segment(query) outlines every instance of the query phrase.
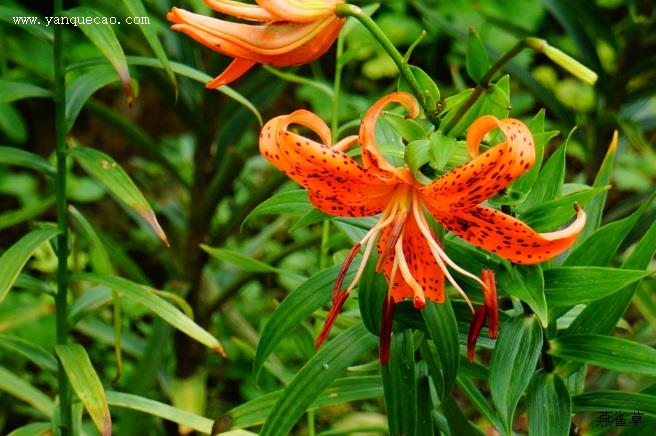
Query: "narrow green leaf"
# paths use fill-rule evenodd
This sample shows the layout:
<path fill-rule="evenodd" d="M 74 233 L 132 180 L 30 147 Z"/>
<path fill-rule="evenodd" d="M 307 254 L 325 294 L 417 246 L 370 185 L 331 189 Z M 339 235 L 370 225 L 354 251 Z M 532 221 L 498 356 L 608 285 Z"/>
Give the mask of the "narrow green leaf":
<path fill-rule="evenodd" d="M 580 313 L 567 330 L 567 334 L 590 333 L 609 334 L 617 324 L 623 314 L 626 310 L 638 285 L 638 281 L 612 295 L 590 304 Z M 621 267 L 628 269 L 645 269 L 652 260 L 656 251 L 656 221 L 654 221 Z"/>
<path fill-rule="evenodd" d="M 526 200 L 518 208 L 520 212 L 524 212 L 536 207 L 548 201 L 555 199 L 559 193 L 564 182 L 565 170 L 566 149 L 571 133 L 567 139 L 550 157 L 541 170 Z"/>
<path fill-rule="evenodd" d="M 56 200 L 55 195 L 41 199 L 42 200 L 28 204 L 16 210 L 13 210 L 0 214 L 0 230 L 11 227 L 20 223 L 28 221 L 41 215 L 54 205 Z"/>
<path fill-rule="evenodd" d="M 221 86 L 215 90 L 221 93 L 232 99 L 244 107 L 252 113 L 261 125 L 264 123 L 261 115 L 253 103 L 229 86 Z M 194 69 L 186 65 L 174 62 L 170 62 L 173 71 L 177 74 L 202 83 L 205 83 L 212 80 L 212 77 L 200 71 Z M 128 56 L 127 58 L 130 65 L 143 66 L 162 69 L 164 68 L 159 60 L 153 58 L 133 56 Z"/>
<path fill-rule="evenodd" d="M 421 312 L 429 334 L 435 346 L 439 363 L 441 376 L 440 380 L 436 380 L 433 373 L 433 378 L 439 397 L 444 398 L 450 394 L 456 379 L 459 363 L 459 336 L 458 327 L 453 309 L 449 301 L 439 304 L 432 301 L 428 301 L 425 307 Z"/>
<path fill-rule="evenodd" d="M 377 342 L 377 338 L 368 332 L 362 324 L 358 324 L 343 332 L 335 338 L 329 341 L 303 366 L 285 389 L 282 395 L 274 405 L 260 432 L 260 436 L 286 435 L 316 398 L 327 388 L 337 375 L 350 365 L 360 356 L 371 349 Z"/>
<path fill-rule="evenodd" d="M 0 303 L 3 301 L 30 257 L 41 245 L 51 239 L 59 233 L 56 228 L 48 228 L 41 230 L 35 230 L 22 237 L 22 238 L 3 253 L 0 257 Z"/>
<path fill-rule="evenodd" d="M 484 436 L 484 433 L 468 419 L 458 404 L 452 396 L 449 396 L 442 402 L 441 407 L 448 423 L 449 429 L 452 435 Z"/>
<path fill-rule="evenodd" d="M 544 157 L 545 145 L 559 133 L 558 131 L 544 131 L 545 110 L 541 109 L 527 124 L 533 136 L 535 148 L 535 163 L 528 171 L 510 184 L 507 188 L 508 193 L 507 196 L 515 201 L 508 204 L 515 204 L 524 201 L 526 196 L 533 186 L 539 174 Z"/>
<path fill-rule="evenodd" d="M 65 110 L 66 116 L 66 131 L 69 132 L 73 127 L 80 112 L 91 96 L 97 91 L 117 81 L 116 73 L 109 65 L 101 65 L 89 69 L 82 74 L 67 82 L 66 89 L 66 106 Z"/>
<path fill-rule="evenodd" d="M 153 292 L 148 287 L 135 283 L 123 278 L 90 273 L 80 273 L 73 276 L 71 280 L 87 281 L 103 285 L 118 291 L 126 297 L 135 301 L 150 310 L 169 324 L 204 345 L 223 355 L 223 349 L 220 343 L 217 339 L 175 307 L 161 298 Z"/>
<path fill-rule="evenodd" d="M 626 237 L 638 221 L 652 201 L 653 196 L 647 201 L 640 208 L 626 218 L 607 224 L 590 235 L 569 254 L 563 265 L 568 266 L 606 266 L 613 258 L 615 254 Z"/>
<path fill-rule="evenodd" d="M 381 376 L 350 376 L 337 379 L 324 391 L 317 397 L 308 410 L 340 404 L 351 401 L 355 401 L 383 397 L 383 391 Z M 245 428 L 262 424 L 269 414 L 272 407 L 281 397 L 283 390 L 279 390 L 261 396 L 233 408 L 217 420 L 214 428 L 221 431 L 229 429 Z"/>
<path fill-rule="evenodd" d="M 274 195 L 260 204 L 248 214 L 243 221 L 242 226 L 250 220 L 256 217 L 266 215 L 292 214 L 293 215 L 303 215 L 314 209 L 309 201 L 307 191 L 305 190 L 295 190 Z"/>
<path fill-rule="evenodd" d="M 131 80 L 127 61 L 122 47 L 112 27 L 109 23 L 103 23 L 104 16 L 91 8 L 83 6 L 79 6 L 66 11 L 67 17 L 75 17 L 77 25 L 87 37 L 100 51 L 112 65 L 116 71 L 122 83 L 129 104 L 131 104 L 133 97 Z"/>
<path fill-rule="evenodd" d="M 575 204 L 591 199 L 609 189 L 609 187 L 601 187 L 603 188 L 586 189 L 555 199 L 547 201 L 527 211 L 520 214 L 520 219 L 539 232 L 544 231 L 552 231 L 565 224 L 576 216 L 576 211 Z"/>
<path fill-rule="evenodd" d="M 510 271 L 504 270 L 497 275 L 498 287 L 509 295 L 520 299 L 528 304 L 538 317 L 542 326 L 547 328 L 548 322 L 548 316 L 547 301 L 545 297 L 545 284 L 542 269 L 539 265 L 531 266 L 523 266 L 515 265 Z"/>
<path fill-rule="evenodd" d="M 421 361 L 417 363 L 417 378 L 416 382 L 417 388 L 417 419 L 416 428 L 419 429 L 418 434 L 422 434 L 433 435 L 434 433 L 432 416 L 433 404 L 427 366 L 425 362 Z"/>
<path fill-rule="evenodd" d="M 490 368 L 489 382 L 493 401 L 505 426 L 506 433 L 510 434 L 512 421 L 519 399 L 531 381 L 541 350 L 543 339 L 543 334 L 538 321 L 534 316 L 513 318 L 503 325 L 500 331 L 492 357 Z"/>
<path fill-rule="evenodd" d="M 319 272 L 311 277 L 304 283 L 290 293 L 275 310 L 264 327 L 257 348 L 253 364 L 253 372 L 257 381 L 265 360 L 273 351 L 278 344 L 297 326 L 312 313 L 330 301 L 332 293 L 332 289 L 340 267 L 336 266 Z M 351 280 L 355 273 L 354 271 L 347 274 L 345 281 Z"/>
<path fill-rule="evenodd" d="M 168 241 L 166 235 L 158 222 L 154 212 L 143 195 L 126 172 L 123 169 L 113 158 L 106 154 L 95 149 L 84 147 L 77 147 L 70 150 L 69 154 L 77 160 L 84 170 L 102 183 L 113 195 L 143 218 L 148 225 L 152 228 L 160 239 L 168 246 Z"/>
<path fill-rule="evenodd" d="M 577 247 L 585 241 L 600 227 L 601 223 L 603 210 L 607 199 L 607 192 L 606 191 L 588 201 L 580 203 L 587 213 L 586 225 L 579 235 L 574 247 Z M 607 152 L 599 170 L 596 175 L 593 183 L 593 187 L 597 187 L 606 186 L 610 184 L 611 177 L 614 165 L 618 142 L 618 132 L 615 131 Z"/>
<path fill-rule="evenodd" d="M 527 402 L 529 425 L 529 433 L 533 436 L 566 436 L 570 434 L 571 408 L 572 410 L 570 395 L 564 382 L 557 374 L 540 371 L 536 376 L 528 390 L 527 395 Z"/>
<path fill-rule="evenodd" d="M 572 398 L 572 410 L 576 413 L 598 413 L 602 411 L 616 412 L 637 411 L 644 412 L 646 416 L 656 417 L 656 396 L 642 393 L 636 393 L 613 391 L 596 391 L 577 395 Z"/>
<path fill-rule="evenodd" d="M 159 40 L 155 28 L 149 23 L 140 23 L 138 25 L 147 42 L 160 62 L 165 71 L 167 76 L 177 91 L 178 85 L 170 62 L 167 56 L 164 48 L 162 44 Z M 148 15 L 142 0 L 123 0 L 123 2 L 133 17 L 147 17 Z"/>
<path fill-rule="evenodd" d="M 274 267 L 244 254 L 239 251 L 219 248 L 215 248 L 202 244 L 201 243 L 201 248 L 211 256 L 219 260 L 230 263 L 237 266 L 244 271 L 256 273 L 274 273 L 289 276 L 295 278 L 302 278 L 302 276 L 284 269 Z"/>
<path fill-rule="evenodd" d="M 37 20 L 37 23 L 21 23 L 19 24 L 14 21 L 15 17 L 28 16 L 32 14 L 23 8 L 17 9 L 19 8 L 7 7 L 0 4 L 0 21 L 4 22 L 10 25 L 13 25 L 29 33 L 37 38 L 51 42 L 54 40 L 53 30 L 43 25 L 44 23 Z"/>
<path fill-rule="evenodd" d="M 108 404 L 113 407 L 125 408 L 138 411 L 164 419 L 188 427 L 205 434 L 210 434 L 212 429 L 213 421 L 207 418 L 174 407 L 170 405 L 139 396 L 127 393 L 112 391 L 107 391 L 106 394 Z"/>
<path fill-rule="evenodd" d="M 44 394 L 39 390 L 19 376 L 0 366 L 0 391 L 4 391 L 26 403 L 33 407 L 47 417 L 51 417 L 53 413 L 54 405 L 51 399 Z"/>
<path fill-rule="evenodd" d="M 55 350 L 67 375 L 73 389 L 91 417 L 102 436 L 111 435 L 112 429 L 112 424 L 109 409 L 102 384 L 84 348 L 78 344 L 70 344 L 68 345 L 56 345 Z"/>
<path fill-rule="evenodd" d="M 358 303 L 362 320 L 366 328 L 374 335 L 379 336 L 380 332 L 382 308 L 384 299 L 387 298 L 387 290 L 388 286 L 384 275 L 376 272 L 376 265 L 378 261 L 378 256 L 374 249 L 369 259 L 358 284 L 357 293 L 358 291 Z"/>
<path fill-rule="evenodd" d="M 39 436 L 51 434 L 52 427 L 52 423 L 40 423 L 38 422 L 25 425 L 14 430 L 6 436 Z"/>
<path fill-rule="evenodd" d="M 461 370 L 457 377 L 457 383 L 460 390 L 468 397 L 472 404 L 492 425 L 499 432 L 503 431 L 504 427 L 498 416 L 486 398 L 471 380 L 463 375 Z"/>
<path fill-rule="evenodd" d="M 656 349 L 636 342 L 610 336 L 590 334 L 576 334 L 561 337 L 550 341 L 549 353 L 557 357 L 583 363 L 587 363 L 607 369 L 623 373 L 632 373 L 656 376 Z"/>
<path fill-rule="evenodd" d="M 383 112 L 383 118 L 405 141 L 409 142 L 427 139 L 424 128 L 416 121 L 412 119 L 407 119 L 403 115 L 392 112 Z"/>
<path fill-rule="evenodd" d="M 0 346 L 22 355 L 42 369 L 53 374 L 57 372 L 57 362 L 53 354 L 41 346 L 21 338 L 2 334 L 0 334 Z"/>
<path fill-rule="evenodd" d="M 468 33 L 466 57 L 466 69 L 469 76 L 474 82 L 479 83 L 490 68 L 490 63 L 487 51 L 478 34 L 473 28 L 470 28 Z"/>
<path fill-rule="evenodd" d="M 549 306 L 572 306 L 578 304 L 586 303 L 606 297 L 642 279 L 650 274 L 646 271 L 599 267 L 578 267 L 562 267 L 550 269 L 544 272 L 545 288 L 545 295 Z"/>
<path fill-rule="evenodd" d="M 431 164 L 435 169 L 442 169 L 447 165 L 458 145 L 458 142 L 453 138 L 445 135 L 440 131 L 436 131 L 429 136 L 429 147 L 433 160 Z"/>
<path fill-rule="evenodd" d="M 0 146 L 0 164 L 9 165 L 14 165 L 35 170 L 43 173 L 52 176 L 56 173 L 56 171 L 53 165 L 45 159 L 38 155 L 24 150 L 13 147 L 8 147 Z"/>
<path fill-rule="evenodd" d="M 33 98 L 49 98 L 53 96 L 52 92 L 50 90 L 28 83 L 11 81 L 3 79 L 0 79 L 0 103 L 7 103 L 22 99 Z"/>
<path fill-rule="evenodd" d="M 391 341 L 389 363 L 382 368 L 382 373 L 386 408 L 388 420 L 389 430 L 392 435 L 402 435 L 413 436 L 417 434 L 416 422 L 417 418 L 417 380 L 414 356 L 414 345 L 412 333 L 409 329 L 393 334 Z"/>

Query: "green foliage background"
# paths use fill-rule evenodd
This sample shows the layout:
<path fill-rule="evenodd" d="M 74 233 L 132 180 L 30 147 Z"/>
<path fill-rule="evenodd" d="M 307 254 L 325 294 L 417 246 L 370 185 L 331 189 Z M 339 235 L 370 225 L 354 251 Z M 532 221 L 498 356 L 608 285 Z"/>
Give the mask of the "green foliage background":
<path fill-rule="evenodd" d="M 68 317 L 73 345 L 55 347 L 54 293 L 57 265 L 54 165 L 53 26 L 13 25 L 13 16 L 52 16 L 50 2 L 5 0 L 0 7 L 0 283 L 0 434 L 42 434 L 57 422 L 57 359 L 61 360 L 74 390 L 74 433 L 94 434 L 110 410 L 115 434 L 177 434 L 190 428 L 201 431 L 246 429 L 263 434 L 347 434 L 358 431 L 398 434 L 477 434 L 493 428 L 501 434 L 604 434 L 596 419 L 600 412 L 645 412 L 641 424 L 627 427 L 622 434 L 656 434 L 656 315 L 654 271 L 656 150 L 653 146 L 656 126 L 656 13 L 649 1 L 482 0 L 361 2 L 402 53 L 426 32 L 409 59 L 438 84 L 444 120 L 459 105 L 457 95 L 477 84 L 480 65 L 467 65 L 467 55 L 494 61 L 523 37 L 541 37 L 598 73 L 597 85 L 586 85 L 534 51 L 524 50 L 495 76 L 477 111 L 525 119 L 544 150 L 545 162 L 533 183 L 516 184 L 494 201 L 544 232 L 570 221 L 575 200 L 587 207 L 590 223 L 569 255 L 538 267 L 520 268 L 448 236 L 445 249 L 466 270 L 497 269 L 501 300 L 501 332 L 496 342 L 481 336 L 477 364 L 461 358 L 470 316 L 459 299 L 418 312 L 403 304 L 398 310 L 390 366 L 381 370 L 377 360 L 378 307 L 387 285 L 371 266 L 337 322 L 338 333 L 316 353 L 312 343 L 327 309 L 334 278 L 349 248 L 374 221 L 331 219 L 311 208 L 306 195 L 257 154 L 258 123 L 305 106 L 330 122 L 335 108 L 333 82 L 337 62 L 343 70 L 338 107 L 339 137 L 357 130 L 362 113 L 381 96 L 397 89 L 397 67 L 365 28 L 351 19 L 343 32 L 337 61 L 335 48 L 315 63 L 297 68 L 255 68 L 229 89 L 207 91 L 202 84 L 228 64 L 228 60 L 169 30 L 164 15 L 175 5 L 209 14 L 202 1 L 136 0 L 65 1 L 64 8 L 92 8 L 101 16 L 149 16 L 150 24 L 64 29 L 67 97 L 67 143 L 71 149 L 68 171 L 71 282 Z M 408 165 L 430 177 L 463 161 L 461 140 L 449 155 L 405 155 Z M 389 113 L 381 134 L 391 151 L 407 138 L 403 126 Z M 153 210 L 171 245 L 166 249 L 153 228 Z M 620 131 L 617 149 L 607 152 L 614 129 Z M 468 121 L 448 132 L 460 141 Z M 475 29 L 484 49 L 470 42 L 469 28 Z M 212 351 L 218 337 L 229 358 Z M 467 282 L 476 302 L 483 301 L 478 288 Z M 129 108 L 124 88 L 130 84 L 133 100 Z M 118 73 L 131 74 L 122 87 Z"/>

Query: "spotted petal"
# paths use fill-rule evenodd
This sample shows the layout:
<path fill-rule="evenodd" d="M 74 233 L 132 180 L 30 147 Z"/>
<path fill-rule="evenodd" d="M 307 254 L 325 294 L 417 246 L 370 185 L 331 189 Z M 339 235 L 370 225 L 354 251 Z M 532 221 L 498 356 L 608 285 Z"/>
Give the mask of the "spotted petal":
<path fill-rule="evenodd" d="M 418 285 L 423 289 L 423 293 L 426 298 L 440 303 L 444 302 L 444 273 L 433 256 L 426 240 L 421 232 L 413 215 L 411 213 L 406 219 L 402 234 L 403 253 L 410 273 Z M 393 271 L 397 255 L 393 253 L 386 260 L 382 267 L 389 284 L 393 276 L 394 281 L 390 286 L 389 292 L 395 303 L 407 298 L 414 299 L 415 295 L 411 287 L 400 270 Z M 392 226 L 388 226 L 381 233 L 378 243 L 379 255 L 383 252 L 390 242 L 389 240 L 392 235 Z"/>
<path fill-rule="evenodd" d="M 439 213 L 434 215 L 445 228 L 476 246 L 495 253 L 513 262 L 521 264 L 534 264 L 545 261 L 554 257 L 566 250 L 573 244 L 577 236 L 584 226 L 586 218 L 585 212 L 579 208 L 576 219 L 565 229 L 548 233 L 539 233 L 534 230 L 519 220 L 494 209 L 484 206 L 477 206 L 467 210 L 456 210 L 449 213 Z"/>
<path fill-rule="evenodd" d="M 472 207 L 495 195 L 532 166 L 535 160 L 534 142 L 528 127 L 520 121 L 513 119 L 498 119 L 494 116 L 486 115 L 476 120 L 471 126 L 467 135 L 467 142 L 472 161 L 456 168 L 420 189 L 423 203 L 434 214 L 448 210 L 460 210 Z M 491 148 L 483 154 L 478 154 L 480 142 L 484 136 L 495 128 L 499 128 L 505 135 L 505 141 Z"/>
<path fill-rule="evenodd" d="M 286 116 L 280 116 L 268 122 L 263 128 L 260 135 L 260 150 L 262 155 L 285 174 L 308 190 L 310 200 L 315 207 L 331 215 L 344 216 L 370 216 L 382 212 L 389 202 L 397 185 L 402 182 L 395 179 L 383 179 L 369 173 L 357 162 L 338 148 L 330 146 L 330 130 L 320 118 L 307 110 L 300 110 Z M 287 129 L 292 123 L 309 128 L 321 139 L 319 143 Z"/>

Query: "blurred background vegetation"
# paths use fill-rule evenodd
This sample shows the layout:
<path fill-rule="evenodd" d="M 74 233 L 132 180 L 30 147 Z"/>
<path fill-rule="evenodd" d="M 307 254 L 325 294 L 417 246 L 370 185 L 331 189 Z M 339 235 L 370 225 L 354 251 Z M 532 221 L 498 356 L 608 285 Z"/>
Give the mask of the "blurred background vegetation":
<path fill-rule="evenodd" d="M 165 401 L 215 418 L 231 408 L 276 389 L 312 355 L 315 327 L 310 323 L 290 333 L 277 350 L 256 386 L 251 370 L 257 339 L 270 314 L 290 290 L 319 270 L 323 249 L 331 264 L 343 258 L 348 235 L 336 230 L 323 248 L 319 223 L 289 231 L 296 219 L 289 216 L 258 216 L 241 225 L 248 214 L 272 194 L 294 186 L 257 154 L 258 121 L 250 110 L 222 93 L 205 89 L 201 81 L 177 75 L 177 89 L 162 69 L 143 66 L 138 57 L 154 57 L 139 26 L 112 26 L 128 58 L 136 97 L 130 108 L 114 70 L 103 60 L 100 51 L 74 27 L 65 28 L 67 80 L 81 109 L 69 134 L 69 142 L 93 147 L 111 155 L 125 168 L 153 206 L 172 245 L 166 250 L 145 225 L 135 224 L 128 210 L 118 208 L 103 186 L 72 165 L 68 196 L 97 229 L 122 277 L 185 295 L 197 322 L 223 341 L 229 360 L 208 352 L 188 337 L 178 335 L 139 306 L 124 302 L 122 347 L 125 355 L 123 374 L 111 388 Z M 653 193 L 656 179 L 656 8 L 649 0 L 507 0 L 399 1 L 383 1 L 373 17 L 398 48 L 407 49 L 425 29 L 427 33 L 413 53 L 412 62 L 430 74 L 446 97 L 473 86 L 464 69 L 467 30 L 475 28 L 494 60 L 526 35 L 543 38 L 593 69 L 600 77 L 594 88 L 573 78 L 545 58 L 526 49 L 501 72 L 511 74 L 510 115 L 525 119 L 545 107 L 548 130 L 559 130 L 564 134 L 549 143 L 547 153 L 555 149 L 570 130 L 577 126 L 567 149 L 569 182 L 592 183 L 616 128 L 621 134 L 604 220 L 613 221 L 633 211 Z M 12 25 L 12 14 L 52 16 L 49 2 L 4 0 L 0 6 L 0 145 L 15 146 L 52 159 L 54 147 L 54 106 L 51 98 L 8 99 L 5 81 L 26 82 L 50 89 L 52 80 L 52 28 Z M 254 69 L 233 85 L 234 89 L 251 101 L 265 120 L 305 106 L 330 121 L 330 96 L 335 63 L 335 48 L 320 60 L 296 69 Z M 396 88 L 397 69 L 373 38 L 356 23 L 344 39 L 344 71 L 340 112 L 340 135 L 357 130 L 357 120 L 375 99 Z M 38 220 L 54 220 L 54 190 L 46 175 L 0 165 L 0 251 L 4 251 Z M 229 60 L 168 29 L 165 14 L 173 5 L 211 14 L 200 0 L 145 0 L 151 28 L 156 30 L 170 59 L 211 75 L 221 71 Z M 0 332 L 28 338 L 48 347 L 54 343 L 52 299 L 38 292 L 11 292 L 0 307 Z M 95 312 L 81 306 L 73 335 L 87 349 L 103 381 L 116 377 L 110 306 Z M 385 427 L 383 399 L 330 406 L 317 411 L 317 429 L 324 430 L 362 426 Z M 177 426 L 143 415 L 119 410 L 114 417 L 116 434 L 177 434 Z M 648 345 L 656 345 L 653 300 L 639 298 L 627 313 L 624 328 Z M 56 381 L 13 353 L 0 348 L 0 364 L 47 392 L 53 392 Z M 211 257 L 198 246 L 202 243 L 254 257 L 285 271 L 280 273 L 244 268 Z M 0 392 L 0 434 L 31 421 L 33 411 Z M 132 16 L 120 0 L 64 1 L 66 9 L 85 4 L 108 16 Z M 85 270 L 95 255 L 85 238 L 75 237 L 70 261 L 72 270 Z M 43 249 L 30 262 L 31 274 L 39 278 L 57 270 L 54 252 Z M 625 243 L 624 250 L 636 242 L 656 215 L 653 205 Z M 594 382 L 599 389 L 636 381 L 606 374 Z M 471 420 L 483 419 L 461 397 L 455 396 Z M 644 296 L 655 290 L 653 280 L 642 284 Z M 526 431 L 520 419 L 515 429 Z M 297 434 L 306 433 L 302 422 Z"/>

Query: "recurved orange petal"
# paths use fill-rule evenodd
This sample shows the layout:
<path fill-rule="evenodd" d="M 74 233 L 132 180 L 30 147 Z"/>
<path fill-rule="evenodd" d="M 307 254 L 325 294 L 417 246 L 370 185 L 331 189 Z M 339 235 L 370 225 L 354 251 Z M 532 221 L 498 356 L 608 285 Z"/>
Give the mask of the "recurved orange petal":
<path fill-rule="evenodd" d="M 527 126 L 520 121 L 513 119 L 499 119 L 489 114 L 478 119 L 470 126 L 467 136 L 468 147 L 473 160 L 456 168 L 425 186 L 419 189 L 423 202 L 432 213 L 449 210 L 466 209 L 480 203 L 493 196 L 526 171 L 534 164 L 535 154 L 533 138 Z M 478 154 L 480 142 L 486 134 L 498 127 L 505 136 L 505 141 L 491 148 L 481 155 Z"/>
<path fill-rule="evenodd" d="M 376 138 L 376 127 L 377 121 L 385 106 L 391 103 L 398 103 L 402 105 L 409 111 L 408 118 L 413 118 L 419 114 L 419 106 L 415 98 L 410 94 L 403 92 L 394 92 L 379 99 L 367 112 L 361 124 L 359 135 L 362 149 L 362 159 L 364 167 L 385 176 L 387 175 L 379 170 L 390 173 L 412 185 L 416 182 L 407 168 L 398 168 L 389 163 L 382 154 L 378 146 Z"/>
<path fill-rule="evenodd" d="M 255 62 L 242 59 L 234 59 L 231 63 L 221 74 L 211 81 L 206 83 L 206 88 L 212 89 L 220 87 L 233 81 L 240 77 L 256 64 Z"/>
<path fill-rule="evenodd" d="M 316 20 L 320 18 L 334 13 L 336 4 L 342 2 L 337 0 L 257 0 L 258 5 L 267 10 L 271 13 L 289 21 L 302 23 Z"/>
<path fill-rule="evenodd" d="M 548 233 L 538 233 L 521 221 L 494 209 L 484 206 L 477 206 L 467 210 L 457 210 L 447 213 L 439 213 L 434 215 L 445 228 L 476 246 L 495 253 L 513 262 L 521 264 L 535 264 L 551 259 L 569 248 L 574 242 L 577 236 L 585 225 L 586 215 L 582 209 L 577 208 L 577 218 L 565 229 Z"/>
<path fill-rule="evenodd" d="M 281 19 L 280 17 L 263 8 L 256 5 L 230 0 L 204 0 L 207 5 L 212 9 L 218 12 L 244 19 L 249 20 L 264 22 L 276 21 Z"/>
<path fill-rule="evenodd" d="M 441 268 L 437 263 L 425 239 L 418 226 L 413 214 L 409 214 L 406 219 L 402 234 L 403 254 L 410 273 L 419 286 L 423 289 L 423 293 L 426 298 L 440 303 L 444 303 L 444 274 Z M 390 286 L 389 293 L 396 303 L 408 298 L 415 299 L 415 294 L 401 272 L 393 272 L 395 262 L 397 257 L 396 253 L 392 253 L 387 258 L 382 266 L 384 272 Z M 393 230 L 392 226 L 388 226 L 381 232 L 378 242 L 378 251 L 380 255 L 390 242 Z"/>
<path fill-rule="evenodd" d="M 402 182 L 395 179 L 382 179 L 368 172 L 347 154 L 330 146 L 330 130 L 320 118 L 307 110 L 299 110 L 289 115 L 277 117 L 267 123 L 263 128 L 260 135 L 260 150 L 262 155 L 285 174 L 308 190 L 310 200 L 315 207 L 331 215 L 344 216 L 370 216 L 382 212 L 389 202 L 397 185 Z M 313 131 L 322 142 L 315 141 L 288 129 L 293 124 L 303 126 Z"/>

